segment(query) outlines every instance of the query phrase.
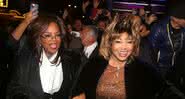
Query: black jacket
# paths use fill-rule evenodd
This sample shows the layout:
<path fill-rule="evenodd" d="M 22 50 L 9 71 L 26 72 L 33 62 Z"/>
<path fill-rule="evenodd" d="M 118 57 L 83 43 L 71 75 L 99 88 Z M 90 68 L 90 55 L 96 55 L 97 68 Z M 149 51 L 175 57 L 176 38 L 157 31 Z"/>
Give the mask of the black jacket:
<path fill-rule="evenodd" d="M 7 93 L 7 99 L 50 99 L 48 98 L 57 99 L 68 99 L 72 94 L 77 96 L 78 92 L 73 85 L 74 83 L 74 78 L 76 70 L 76 67 L 71 60 L 71 57 L 67 55 L 66 55 L 65 51 L 61 56 L 61 58 L 63 73 L 63 81 L 60 90 L 52 95 L 46 94 L 43 91 L 41 83 L 39 70 L 40 68 L 38 63 L 32 51 L 28 49 L 25 48 L 25 49 L 21 51 L 21 52 L 14 63 L 15 71 L 12 76 L 11 80 L 8 86 Z M 74 88 L 74 92 L 76 92 L 77 93 L 72 93 L 72 87 Z M 81 88 L 77 88 L 78 90 Z"/>
<path fill-rule="evenodd" d="M 176 39 L 173 39 L 172 35 L 170 35 L 174 32 L 172 26 L 170 24 L 170 17 L 168 17 L 158 23 L 152 26 L 150 35 L 149 36 L 149 41 L 151 44 L 156 53 L 157 58 L 156 62 L 158 63 L 158 67 L 157 67 L 161 73 L 161 74 L 165 76 L 169 69 L 174 66 L 175 63 L 176 65 L 176 61 L 175 60 L 179 53 L 181 53 L 185 47 L 185 28 L 181 28 L 181 29 L 179 33 L 176 33 L 180 35 L 181 36 L 177 39 L 179 40 L 180 40 L 180 47 L 179 45 L 178 49 L 179 50 L 175 49 L 173 40 L 176 40 Z"/>
<path fill-rule="evenodd" d="M 127 99 L 154 99 L 157 95 L 157 91 L 160 90 L 161 86 L 163 85 L 162 81 L 158 75 L 156 74 L 155 70 L 151 68 L 151 67 L 144 63 L 134 60 L 134 61 L 128 64 L 125 68 L 125 77 L 126 91 Z M 92 60 L 85 65 L 80 75 L 79 82 L 82 88 L 84 89 L 87 99 L 96 99 L 96 88 L 99 80 L 106 67 L 108 64 L 108 62 L 102 58 L 98 58 L 93 60 Z"/>

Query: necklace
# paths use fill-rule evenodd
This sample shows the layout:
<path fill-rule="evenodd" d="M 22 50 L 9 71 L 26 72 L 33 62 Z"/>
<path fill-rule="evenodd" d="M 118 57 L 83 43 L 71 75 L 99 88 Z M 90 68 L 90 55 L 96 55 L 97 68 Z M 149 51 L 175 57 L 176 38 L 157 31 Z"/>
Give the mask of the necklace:
<path fill-rule="evenodd" d="M 116 72 L 116 76 L 118 79 L 119 74 L 120 66 L 115 67 L 117 68 Z"/>
<path fill-rule="evenodd" d="M 114 73 L 116 78 L 120 77 L 119 76 L 120 70 L 121 70 L 123 69 L 119 67 L 121 66 L 116 66 L 116 67 L 109 64 L 108 68 L 107 69 L 108 72 L 113 73 Z"/>

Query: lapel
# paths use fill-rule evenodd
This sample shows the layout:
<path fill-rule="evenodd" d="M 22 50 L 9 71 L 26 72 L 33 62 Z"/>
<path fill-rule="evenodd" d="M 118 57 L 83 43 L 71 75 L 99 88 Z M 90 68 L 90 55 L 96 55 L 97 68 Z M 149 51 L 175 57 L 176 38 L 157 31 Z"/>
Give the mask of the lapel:
<path fill-rule="evenodd" d="M 62 64 L 63 76 L 63 80 L 60 90 L 55 94 L 59 94 L 57 95 L 61 96 L 65 94 L 63 93 L 67 94 L 65 93 L 69 93 L 71 86 L 72 88 L 71 84 L 73 79 L 73 75 L 72 75 L 71 71 L 73 71 L 70 64 L 71 64 L 69 60 L 68 61 L 69 56 L 66 57 L 64 54 L 62 57 L 61 55 L 62 59 L 61 60 Z"/>
<path fill-rule="evenodd" d="M 30 65 L 29 71 L 31 71 L 27 74 L 29 74 L 29 85 L 31 89 L 30 91 L 33 91 L 30 93 L 33 93 L 33 95 L 37 95 L 40 96 L 44 95 L 44 91 L 43 91 L 41 82 L 40 73 L 40 69 L 39 65 L 36 61 L 36 59 L 32 57 L 32 62 L 29 63 Z M 70 67 L 66 64 L 68 64 L 67 61 L 66 62 L 63 58 L 61 61 L 62 61 L 62 65 L 63 77 L 63 81 L 60 89 L 56 94 L 62 93 L 63 92 L 65 88 L 64 88 L 68 82 L 67 81 L 66 79 L 71 79 L 69 78 L 70 76 L 68 75 L 69 73 L 70 72 L 68 67 Z"/>
<path fill-rule="evenodd" d="M 89 58 L 90 59 L 92 59 L 98 56 L 98 53 L 99 49 L 98 44 L 91 54 Z"/>
<path fill-rule="evenodd" d="M 68 79 L 70 72 L 68 68 L 69 67 L 67 61 L 66 62 L 63 58 L 62 60 L 62 65 L 63 77 L 63 81 L 60 89 L 59 92 L 64 92 L 65 87 L 67 83 L 67 80 L 65 79 Z"/>
<path fill-rule="evenodd" d="M 40 74 L 40 69 L 39 65 L 36 60 L 36 59 L 32 54 L 32 62 L 31 60 L 30 64 L 29 68 L 30 66 L 29 77 L 29 85 L 32 91 L 33 89 L 33 92 L 30 93 L 32 93 L 36 95 L 36 94 L 40 96 L 40 95 L 44 94 L 41 83 Z"/>

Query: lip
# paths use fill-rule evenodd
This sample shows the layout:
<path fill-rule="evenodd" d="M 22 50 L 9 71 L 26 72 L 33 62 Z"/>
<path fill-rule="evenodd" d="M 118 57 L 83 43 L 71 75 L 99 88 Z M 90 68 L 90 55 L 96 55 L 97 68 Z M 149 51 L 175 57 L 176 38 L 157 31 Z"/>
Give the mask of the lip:
<path fill-rule="evenodd" d="M 57 44 L 50 44 L 50 46 L 49 44 L 50 48 L 55 49 L 57 48 Z"/>
<path fill-rule="evenodd" d="M 121 51 L 120 53 L 119 51 L 119 56 L 124 57 L 126 57 L 128 53 L 128 51 Z"/>

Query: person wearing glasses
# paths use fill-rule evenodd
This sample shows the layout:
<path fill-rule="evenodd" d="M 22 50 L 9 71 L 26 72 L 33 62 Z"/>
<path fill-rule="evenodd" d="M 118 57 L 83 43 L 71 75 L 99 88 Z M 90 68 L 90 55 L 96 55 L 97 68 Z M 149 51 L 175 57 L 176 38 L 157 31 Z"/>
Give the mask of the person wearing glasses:
<path fill-rule="evenodd" d="M 56 16 L 52 15 L 41 15 L 38 17 L 30 23 L 27 29 L 27 37 L 26 42 L 23 46 L 21 50 L 19 55 L 17 55 L 14 64 L 15 69 L 14 69 L 9 85 L 8 83 L 7 94 L 7 99 L 72 99 L 70 98 L 77 99 L 83 99 L 86 97 L 83 95 L 79 95 L 80 91 L 81 91 L 80 88 L 76 88 L 74 85 L 76 67 L 76 64 L 73 64 L 71 57 L 67 54 L 64 50 L 62 39 L 63 38 L 62 34 L 62 30 L 61 26 L 60 21 Z"/>

